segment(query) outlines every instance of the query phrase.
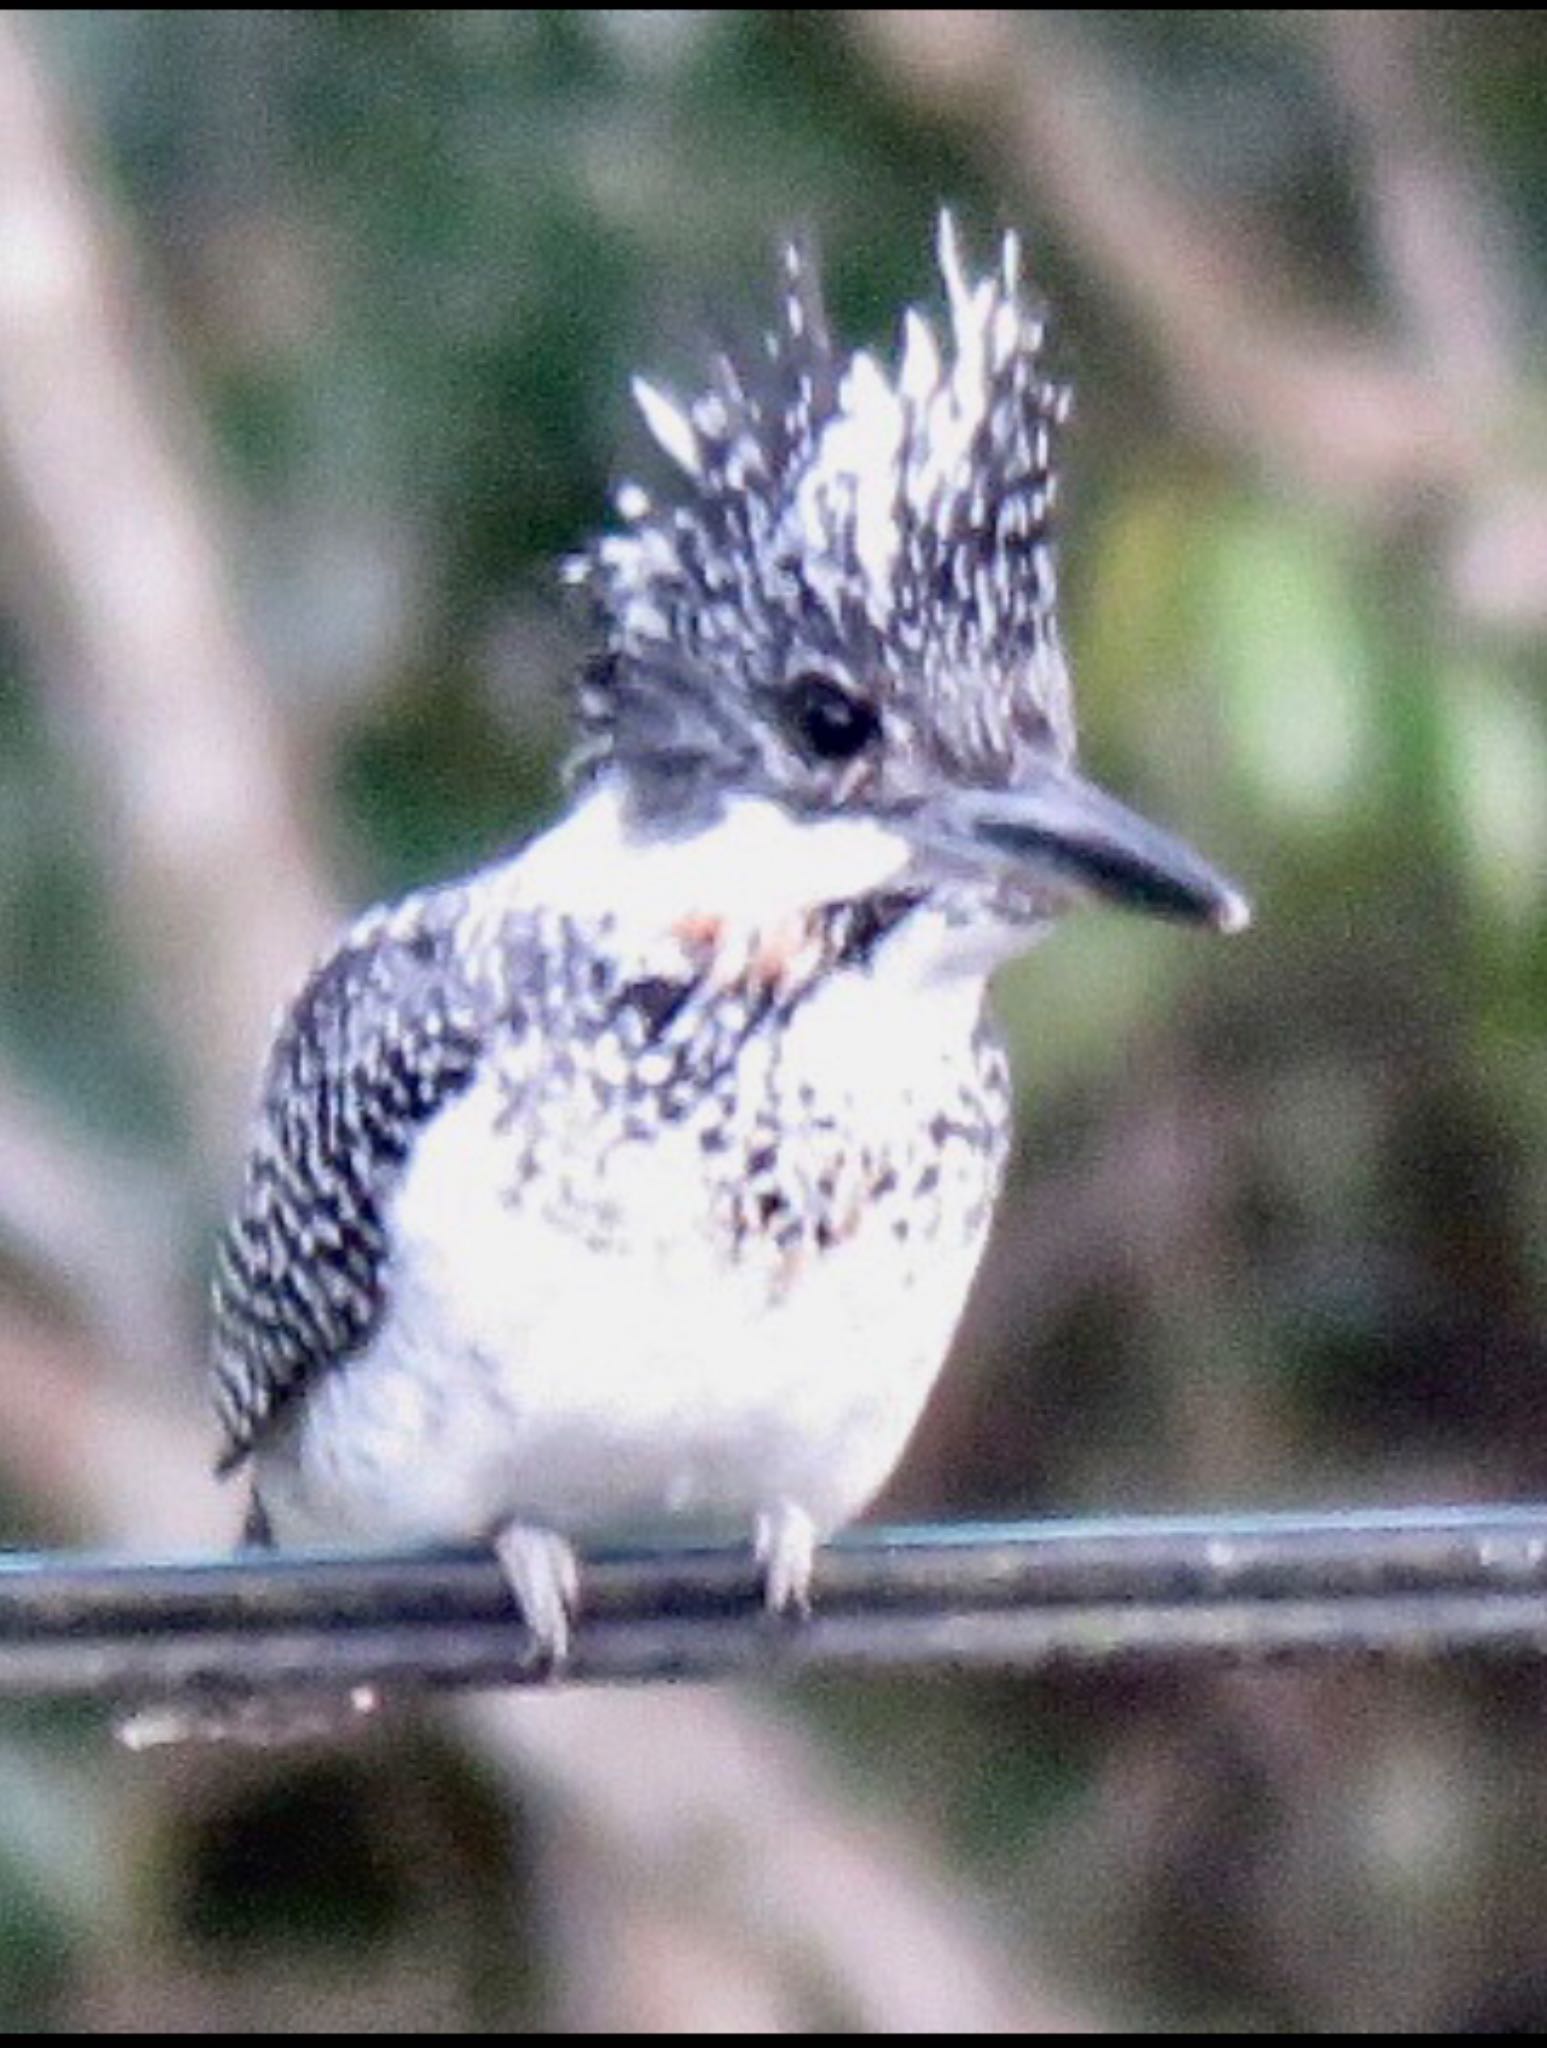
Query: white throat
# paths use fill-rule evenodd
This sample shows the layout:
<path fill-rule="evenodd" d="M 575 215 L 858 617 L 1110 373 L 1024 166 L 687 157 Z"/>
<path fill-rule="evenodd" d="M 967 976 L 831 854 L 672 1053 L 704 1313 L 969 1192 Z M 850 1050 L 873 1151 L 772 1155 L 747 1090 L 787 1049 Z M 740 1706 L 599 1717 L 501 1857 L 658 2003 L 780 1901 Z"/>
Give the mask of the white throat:
<path fill-rule="evenodd" d="M 551 829 L 492 876 L 485 911 L 497 917 L 514 910 L 558 912 L 587 923 L 609 920 L 622 942 L 646 946 L 686 921 L 709 920 L 744 935 L 772 933 L 819 907 L 851 901 L 902 883 L 916 868 L 916 851 L 904 836 L 868 818 L 797 819 L 772 800 L 746 795 L 730 798 L 710 825 L 670 837 L 635 825 L 620 787 L 606 780 Z M 888 979 L 919 985 L 945 980 L 980 983 L 1005 961 L 1033 945 L 1039 933 L 980 913 L 951 917 L 943 904 L 921 906 L 885 944 Z"/>
<path fill-rule="evenodd" d="M 732 797 L 712 823 L 697 830 L 670 837 L 633 825 L 618 785 L 605 781 L 568 816 L 525 852 L 510 872 L 521 901 L 582 915 L 608 914 L 622 927 L 656 929 L 699 911 L 751 929 L 767 929 L 816 906 L 861 897 L 900 879 L 913 857 L 908 842 L 876 821 L 860 819 L 797 820 L 773 801 L 749 796 Z"/>

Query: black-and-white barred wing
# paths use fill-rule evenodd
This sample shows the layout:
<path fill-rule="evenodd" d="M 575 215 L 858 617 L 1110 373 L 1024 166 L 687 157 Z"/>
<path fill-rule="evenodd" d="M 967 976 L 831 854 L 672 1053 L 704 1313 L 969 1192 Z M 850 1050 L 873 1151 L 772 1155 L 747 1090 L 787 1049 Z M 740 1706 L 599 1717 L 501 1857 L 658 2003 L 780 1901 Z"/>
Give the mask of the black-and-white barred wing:
<path fill-rule="evenodd" d="M 319 1373 L 355 1354 L 368 1340 L 382 1311 L 386 1237 L 383 1212 L 417 1130 L 471 1083 L 490 1032 L 507 1012 L 498 957 L 469 958 L 458 940 L 461 892 L 447 889 L 364 919 L 311 978 L 281 1030 L 272 1054 L 239 1208 L 220 1241 L 214 1292 L 216 1399 L 224 1436 L 222 1470 L 240 1463 L 286 1404 Z"/>

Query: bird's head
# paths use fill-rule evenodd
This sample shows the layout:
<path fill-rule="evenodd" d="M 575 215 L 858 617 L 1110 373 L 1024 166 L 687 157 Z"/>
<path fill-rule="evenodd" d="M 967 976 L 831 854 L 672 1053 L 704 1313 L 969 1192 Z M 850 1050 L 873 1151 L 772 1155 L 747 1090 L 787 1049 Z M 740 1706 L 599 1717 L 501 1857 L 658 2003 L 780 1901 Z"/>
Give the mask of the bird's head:
<path fill-rule="evenodd" d="M 619 524 L 571 566 L 596 611 L 601 646 L 580 687 L 581 769 L 619 777 L 639 817 L 663 832 L 696 832 L 735 797 L 764 798 L 800 821 L 861 820 L 896 836 L 914 880 L 1013 927 L 1040 923 L 1072 897 L 1087 893 L 1231 930 L 1246 922 L 1245 899 L 1188 847 L 1109 797 L 1077 772 L 1071 688 L 1059 631 L 1052 515 L 1057 483 L 1055 444 L 1069 394 L 1044 373 L 1042 322 L 1020 286 L 1018 241 L 1007 234 L 995 273 L 969 277 L 948 215 L 938 237 L 947 315 L 941 332 L 917 310 L 908 311 L 895 366 L 834 346 L 812 257 L 798 244 L 785 249 L 780 314 L 754 361 L 719 355 L 703 393 L 683 402 L 642 381 L 634 389 L 647 426 L 679 474 L 664 495 L 626 484 L 616 495 Z"/>

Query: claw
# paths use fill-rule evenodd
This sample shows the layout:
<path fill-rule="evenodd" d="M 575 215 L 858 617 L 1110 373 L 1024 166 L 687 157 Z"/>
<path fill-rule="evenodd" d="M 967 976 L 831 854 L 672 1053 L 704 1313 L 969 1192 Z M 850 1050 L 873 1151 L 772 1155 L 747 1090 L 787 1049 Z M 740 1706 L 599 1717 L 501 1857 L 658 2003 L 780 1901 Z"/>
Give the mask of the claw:
<path fill-rule="evenodd" d="M 579 1605 L 581 1587 L 578 1561 L 571 1545 L 553 1531 L 514 1522 L 501 1529 L 494 1538 L 494 1551 L 521 1617 L 532 1637 L 534 1661 L 556 1675 L 565 1667 L 570 1657 L 572 1624 Z"/>

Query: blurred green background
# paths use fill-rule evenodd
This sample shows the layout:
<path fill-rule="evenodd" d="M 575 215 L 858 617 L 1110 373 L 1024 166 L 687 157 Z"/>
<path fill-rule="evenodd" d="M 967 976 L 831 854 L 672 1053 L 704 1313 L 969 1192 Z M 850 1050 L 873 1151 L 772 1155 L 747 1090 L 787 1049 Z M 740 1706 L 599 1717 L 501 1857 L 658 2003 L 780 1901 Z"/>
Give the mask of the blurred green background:
<path fill-rule="evenodd" d="M 203 716 L 209 775 L 177 726 L 185 854 L 156 845 L 158 752 L 182 701 L 134 698 L 136 641 L 93 626 L 80 494 L 126 488 L 144 451 L 29 439 L 28 425 L 81 397 L 74 341 L 38 365 L 13 302 L 46 305 L 48 210 L 4 212 L 26 124 L 1 148 L 0 487 L 0 1455 L 8 1539 L 166 1542 L 200 1465 L 140 1467 L 130 1415 L 174 1416 L 198 1447 L 204 1264 L 242 1126 L 224 1076 L 193 1078 L 221 965 L 253 958 L 244 919 L 361 902 L 492 854 L 553 814 L 576 637 L 554 574 L 644 448 L 625 395 L 634 368 L 688 376 L 706 324 L 757 317 L 783 229 L 817 230 L 842 331 L 885 346 L 907 301 L 932 294 L 935 210 L 950 200 L 976 250 L 1019 225 L 1078 401 L 1065 504 L 1064 591 L 1088 759 L 1105 781 L 1177 825 L 1253 889 L 1257 926 L 1230 946 L 1089 916 L 1002 980 L 1024 1102 L 1018 1174 L 954 1367 L 886 1507 L 915 1516 L 1533 1496 L 1547 1465 L 1547 15 L 1517 12 L 78 11 L 9 18 L 0 67 L 30 66 L 116 283 L 103 301 L 125 376 L 189 488 L 245 647 L 252 733 Z M 1547 2022 L 1547 1691 L 1535 1671 L 1495 1667 L 1089 1683 L 812 1685 L 779 1703 L 826 1756 L 838 1812 L 897 1814 L 947 1890 L 973 1899 L 1009 1969 L 1090 2025 L 1535 2031 Z M 586 1889 L 563 1881 L 566 1832 L 458 1737 L 402 1728 L 341 1756 L 130 1764 L 92 1724 L 39 1712 L 0 1721 L 0 2024 L 13 2028 L 543 2027 L 584 2012 Z M 241 912 L 191 848 L 256 747 L 287 779 L 261 785 L 252 847 L 282 812 L 285 856 Z M 640 1980 L 692 1976 L 702 2011 L 737 2025 L 745 1979 L 786 1968 L 746 1930 L 705 1964 L 687 1884 Z M 788 1994 L 784 2024 L 859 2023 L 841 1980 Z M 127 696 L 89 650 L 126 646 Z M 145 588 L 163 537 L 146 507 Z"/>

